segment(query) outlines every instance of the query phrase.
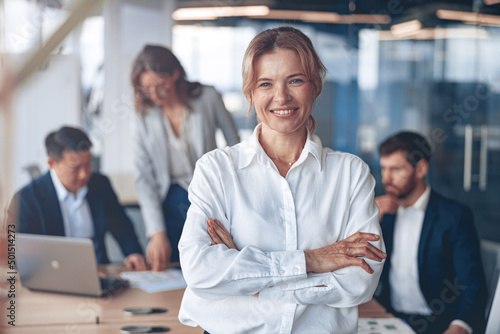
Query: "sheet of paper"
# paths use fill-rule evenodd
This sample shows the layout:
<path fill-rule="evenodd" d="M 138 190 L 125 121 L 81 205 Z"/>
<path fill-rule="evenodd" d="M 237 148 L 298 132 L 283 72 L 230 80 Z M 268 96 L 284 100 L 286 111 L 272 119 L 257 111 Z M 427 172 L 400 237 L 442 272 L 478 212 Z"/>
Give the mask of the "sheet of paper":
<path fill-rule="evenodd" d="M 177 268 L 171 268 L 160 272 L 146 271 L 122 272 L 119 276 L 129 281 L 131 286 L 140 288 L 149 293 L 185 288 L 187 285 L 183 277 L 181 270 Z"/>
<path fill-rule="evenodd" d="M 411 334 L 415 333 L 410 326 L 398 318 L 360 318 L 358 322 L 358 334 Z"/>

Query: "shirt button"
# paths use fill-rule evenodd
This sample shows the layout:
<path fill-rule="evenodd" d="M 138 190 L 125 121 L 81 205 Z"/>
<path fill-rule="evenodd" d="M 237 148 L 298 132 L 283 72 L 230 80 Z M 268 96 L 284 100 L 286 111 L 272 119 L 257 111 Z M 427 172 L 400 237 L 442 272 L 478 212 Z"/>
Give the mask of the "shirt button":
<path fill-rule="evenodd" d="M 279 272 L 281 275 L 285 274 L 285 270 L 281 269 L 280 268 Z"/>
<path fill-rule="evenodd" d="M 300 270 L 296 267 L 295 266 L 294 270 L 293 270 L 296 275 L 299 271 Z"/>
<path fill-rule="evenodd" d="M 286 289 L 288 286 L 288 284 L 284 284 L 283 287 L 284 288 Z"/>

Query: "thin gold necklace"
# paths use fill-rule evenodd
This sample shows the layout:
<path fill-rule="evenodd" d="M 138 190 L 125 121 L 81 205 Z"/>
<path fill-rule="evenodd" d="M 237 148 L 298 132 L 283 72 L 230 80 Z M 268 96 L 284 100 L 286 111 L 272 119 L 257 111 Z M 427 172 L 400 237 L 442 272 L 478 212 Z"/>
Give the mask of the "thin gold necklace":
<path fill-rule="evenodd" d="M 292 162 L 284 161 L 279 158 L 275 157 L 277 158 L 272 158 L 271 156 L 271 158 L 273 161 L 276 160 L 283 164 L 287 164 L 287 165 L 291 166 L 299 159 L 296 159 L 296 160 Z"/>

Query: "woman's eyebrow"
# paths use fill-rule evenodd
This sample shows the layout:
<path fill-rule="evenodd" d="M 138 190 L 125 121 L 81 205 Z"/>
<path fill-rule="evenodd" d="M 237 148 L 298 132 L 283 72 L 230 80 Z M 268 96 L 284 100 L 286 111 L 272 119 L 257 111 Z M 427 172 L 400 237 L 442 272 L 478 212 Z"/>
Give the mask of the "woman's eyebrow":
<path fill-rule="evenodd" d="M 288 78 L 292 77 L 301 76 L 305 76 L 305 74 L 301 72 L 297 72 L 299 73 L 292 74 L 289 76 L 288 77 Z"/>

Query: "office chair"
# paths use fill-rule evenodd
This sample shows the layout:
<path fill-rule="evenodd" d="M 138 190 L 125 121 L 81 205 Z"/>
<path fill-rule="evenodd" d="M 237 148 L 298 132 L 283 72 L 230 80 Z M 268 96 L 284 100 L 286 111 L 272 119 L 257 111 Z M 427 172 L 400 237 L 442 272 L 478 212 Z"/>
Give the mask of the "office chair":
<path fill-rule="evenodd" d="M 500 314 L 500 287 L 499 283 L 500 273 L 500 243 L 485 240 L 481 240 L 481 252 L 488 294 L 485 315 L 487 322 L 487 326 L 486 333 L 496 334 L 500 333 L 500 317 L 497 316 Z"/>
<path fill-rule="evenodd" d="M 500 313 L 500 282 L 497 282 L 489 314 L 490 315 L 487 319 L 486 334 L 496 334 L 500 333 L 500 317 L 498 316 Z"/>

